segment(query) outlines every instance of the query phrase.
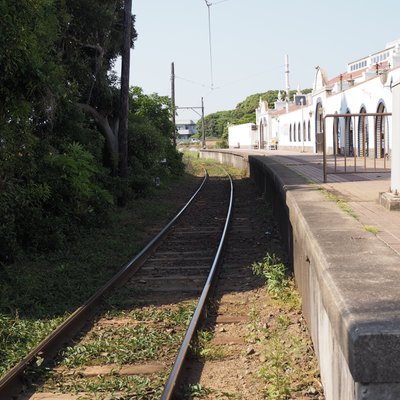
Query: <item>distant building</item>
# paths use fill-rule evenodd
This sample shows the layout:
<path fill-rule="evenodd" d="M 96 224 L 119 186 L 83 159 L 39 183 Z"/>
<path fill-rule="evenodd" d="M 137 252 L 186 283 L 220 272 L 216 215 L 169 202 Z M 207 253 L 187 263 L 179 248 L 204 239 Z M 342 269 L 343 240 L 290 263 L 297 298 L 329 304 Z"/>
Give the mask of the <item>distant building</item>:
<path fill-rule="evenodd" d="M 190 139 L 193 135 L 197 133 L 196 127 L 196 123 L 192 120 L 181 120 L 176 122 L 177 136 L 177 140 L 184 141 L 186 141 Z"/>
<path fill-rule="evenodd" d="M 260 99 L 259 106 L 256 110 L 257 136 L 248 131 L 246 124 L 242 125 L 242 134 L 238 134 L 238 126 L 231 141 L 229 137 L 229 147 L 237 147 L 239 143 L 246 143 L 245 148 L 271 148 L 274 142 L 279 149 L 296 150 L 317 153 L 322 152 L 322 136 L 324 116 L 333 114 L 392 113 L 392 83 L 400 81 L 400 39 L 388 44 L 382 50 L 348 63 L 346 70 L 330 80 L 322 68 L 316 67 L 313 87 L 310 94 L 302 95 L 299 89 L 293 99 L 285 100 L 280 96 L 271 110 L 266 102 Z M 364 156 L 375 158 L 390 157 L 392 142 L 392 117 L 382 116 L 364 116 L 348 117 L 326 117 L 326 145 L 328 153 L 333 154 Z M 286 83 L 288 88 L 288 78 L 286 74 Z"/>

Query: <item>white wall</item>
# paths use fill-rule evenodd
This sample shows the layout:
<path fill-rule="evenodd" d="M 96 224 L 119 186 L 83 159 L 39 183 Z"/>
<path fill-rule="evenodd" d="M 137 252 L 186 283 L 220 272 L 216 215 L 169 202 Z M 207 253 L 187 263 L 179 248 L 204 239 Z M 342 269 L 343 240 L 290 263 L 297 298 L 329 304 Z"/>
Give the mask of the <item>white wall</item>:
<path fill-rule="evenodd" d="M 229 148 L 253 148 L 253 146 L 258 145 L 258 133 L 257 129 L 252 129 L 256 125 L 251 123 L 236 125 L 229 126 L 228 131 L 228 140 Z"/>
<path fill-rule="evenodd" d="M 318 103 L 322 103 L 323 115 L 339 113 L 359 113 L 363 106 L 368 114 L 377 112 L 378 105 L 383 102 L 386 108 L 386 112 L 392 113 L 392 93 L 389 82 L 397 82 L 400 78 L 400 66 L 389 72 L 386 83 L 382 84 L 380 76 L 376 75 L 363 82 L 350 86 L 346 85 L 346 89 L 337 93 L 332 93 L 322 88 L 314 91 L 310 97 L 312 103 L 308 105 L 290 112 L 269 110 L 265 113 L 257 111 L 257 123 L 267 121 L 263 131 L 268 133 L 269 138 L 277 137 L 280 149 L 290 149 L 316 152 L 316 108 Z M 326 143 L 328 151 L 332 151 L 333 145 L 333 118 L 326 118 Z M 376 121 L 375 117 L 368 117 L 368 124 L 370 156 L 373 157 L 375 125 Z M 388 141 L 387 145 L 391 147 L 392 129 L 392 118 L 388 116 L 387 121 Z M 343 141 L 345 119 L 341 118 L 339 123 Z M 357 116 L 353 121 L 353 130 L 357 132 L 359 120 Z M 306 126 L 305 140 L 303 142 L 303 131 L 304 121 Z M 301 131 L 300 142 L 298 138 L 298 130 L 299 122 Z M 294 140 L 294 127 L 296 127 L 296 140 Z M 311 130 L 308 136 L 309 121 Z"/>

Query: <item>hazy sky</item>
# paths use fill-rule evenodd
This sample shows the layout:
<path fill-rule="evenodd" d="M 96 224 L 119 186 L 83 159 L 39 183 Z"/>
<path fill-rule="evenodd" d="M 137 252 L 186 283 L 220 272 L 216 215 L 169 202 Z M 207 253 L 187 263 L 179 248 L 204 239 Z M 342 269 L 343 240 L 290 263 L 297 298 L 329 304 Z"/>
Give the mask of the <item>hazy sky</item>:
<path fill-rule="evenodd" d="M 312 87 L 316 65 L 322 66 L 331 78 L 346 70 L 347 63 L 380 50 L 388 43 L 400 37 L 400 0 L 318 0 L 274 0 L 215 0 L 211 7 L 211 31 L 214 90 L 211 86 L 207 6 L 204 0 L 133 0 L 133 12 L 136 16 L 136 27 L 138 38 L 131 53 L 131 85 L 141 86 L 145 93 L 156 93 L 170 96 L 170 76 L 171 62 L 175 62 L 176 86 L 176 106 L 200 106 L 203 95 L 206 114 L 222 110 L 232 109 L 248 95 L 273 89 L 284 89 L 284 55 L 289 54 L 291 89 Z M 193 111 L 178 111 L 178 119 L 199 119 Z"/>

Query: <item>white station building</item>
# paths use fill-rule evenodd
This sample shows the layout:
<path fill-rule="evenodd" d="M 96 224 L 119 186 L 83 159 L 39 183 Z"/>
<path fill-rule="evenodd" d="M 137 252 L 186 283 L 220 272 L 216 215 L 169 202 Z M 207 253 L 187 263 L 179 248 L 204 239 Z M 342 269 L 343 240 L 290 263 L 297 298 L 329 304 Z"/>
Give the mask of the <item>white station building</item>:
<path fill-rule="evenodd" d="M 314 81 L 311 94 L 303 95 L 299 92 L 289 101 L 284 101 L 280 95 L 273 109 L 269 109 L 267 102 L 260 100 L 259 106 L 256 110 L 256 132 L 247 125 L 231 126 L 229 130 L 229 148 L 246 148 L 294 150 L 305 152 L 318 153 L 323 151 L 322 131 L 324 116 L 326 121 L 326 148 L 328 154 L 352 156 L 365 156 L 373 158 L 391 157 L 392 141 L 392 116 L 351 116 L 351 114 L 376 113 L 392 113 L 393 87 L 400 81 L 400 39 L 390 43 L 382 50 L 349 63 L 346 71 L 332 79 L 328 79 L 326 72 L 320 67 L 316 68 Z M 289 63 L 286 55 L 285 73 L 286 77 L 286 98 L 289 98 Z M 336 118 L 335 114 L 347 114 Z"/>

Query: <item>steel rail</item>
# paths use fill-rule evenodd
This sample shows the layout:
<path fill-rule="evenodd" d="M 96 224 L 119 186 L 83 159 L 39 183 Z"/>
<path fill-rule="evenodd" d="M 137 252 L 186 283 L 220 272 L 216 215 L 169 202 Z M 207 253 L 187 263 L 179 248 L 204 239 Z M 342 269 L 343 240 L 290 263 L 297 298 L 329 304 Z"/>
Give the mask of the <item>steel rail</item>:
<path fill-rule="evenodd" d="M 169 400 L 173 394 L 180 374 L 181 373 L 185 358 L 191 341 L 199 323 L 203 310 L 208 298 L 212 284 L 215 278 L 220 257 L 225 240 L 229 224 L 232 216 L 233 198 L 234 191 L 233 186 L 233 182 L 231 176 L 224 170 L 229 177 L 230 185 L 230 197 L 228 210 L 224 227 L 218 247 L 206 282 L 203 289 L 199 300 L 192 318 L 183 340 L 178 354 L 162 394 L 161 400 Z"/>
<path fill-rule="evenodd" d="M 208 178 L 208 172 L 204 170 L 205 174 L 201 183 L 197 189 L 188 201 L 176 215 L 172 219 L 154 238 L 149 241 L 141 251 L 125 264 L 121 268 L 118 273 L 111 278 L 107 283 L 94 294 L 80 307 L 73 312 L 67 319 L 45 338 L 34 348 L 0 380 L 0 400 L 10 399 L 21 391 L 21 387 L 24 383 L 24 372 L 28 365 L 38 357 L 45 361 L 49 361 L 59 349 L 62 345 L 66 344 L 85 324 L 96 308 L 101 302 L 104 296 L 122 282 L 130 275 L 138 270 L 151 253 L 160 243 L 174 223 L 179 219 L 196 197 L 203 187 Z"/>

